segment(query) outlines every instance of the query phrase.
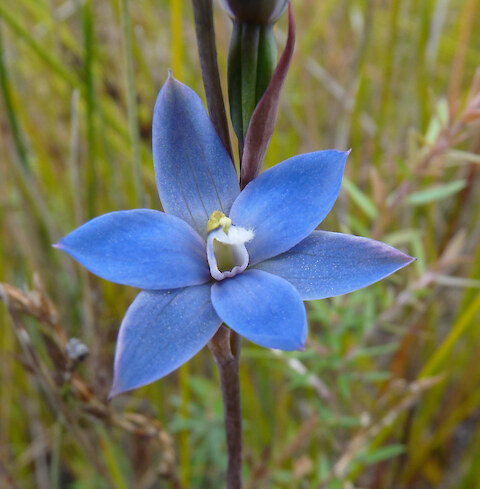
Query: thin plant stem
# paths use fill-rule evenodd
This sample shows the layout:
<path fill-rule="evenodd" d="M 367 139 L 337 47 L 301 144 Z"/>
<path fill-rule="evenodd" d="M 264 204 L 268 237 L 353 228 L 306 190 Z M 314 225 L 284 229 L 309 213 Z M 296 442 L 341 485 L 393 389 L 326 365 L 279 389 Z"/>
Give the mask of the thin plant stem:
<path fill-rule="evenodd" d="M 122 26 L 124 43 L 124 55 L 126 74 L 127 102 L 128 123 L 132 154 L 132 177 L 136 203 L 137 202 L 141 207 L 146 205 L 145 195 L 142 178 L 140 140 L 136 94 L 134 71 L 133 50 L 133 45 L 129 9 L 129 0 L 120 0 L 120 6 L 121 22 Z"/>
<path fill-rule="evenodd" d="M 207 102 L 210 117 L 221 140 L 233 160 L 233 155 L 230 140 L 225 107 L 222 92 L 218 68 L 213 15 L 212 0 L 192 0 L 195 22 L 196 34 L 203 81 Z"/>
<path fill-rule="evenodd" d="M 99 192 L 98 193 L 97 142 L 96 138 L 97 130 L 96 103 L 95 82 L 93 68 L 95 53 L 94 19 L 93 8 L 91 0 L 87 0 L 83 6 L 82 13 L 83 38 L 85 51 L 84 64 L 85 91 L 86 111 L 85 117 L 87 142 L 87 165 L 85 177 L 86 189 L 86 194 L 85 198 L 88 210 L 88 217 L 91 218 L 97 214 L 96 209 L 96 202 Z"/>
<path fill-rule="evenodd" d="M 9 78 L 7 71 L 7 67 L 5 59 L 4 50 L 2 28 L 2 23 L 0 23 L 0 93 L 4 102 L 5 112 L 8 118 L 11 132 L 19 160 L 25 169 L 29 171 L 31 170 L 31 161 L 25 136 L 22 131 L 19 123 L 14 105 Z"/>
<path fill-rule="evenodd" d="M 242 418 L 241 411 L 239 365 L 240 351 L 240 337 L 233 331 L 222 325 L 208 345 L 219 370 L 225 416 L 225 424 L 227 443 L 228 462 L 227 473 L 227 489 L 241 489 L 242 485 Z"/>

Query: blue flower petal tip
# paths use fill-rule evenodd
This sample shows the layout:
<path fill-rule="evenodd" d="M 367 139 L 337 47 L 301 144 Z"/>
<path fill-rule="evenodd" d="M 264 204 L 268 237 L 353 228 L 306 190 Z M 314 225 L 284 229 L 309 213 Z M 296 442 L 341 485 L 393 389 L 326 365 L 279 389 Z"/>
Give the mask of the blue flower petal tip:
<path fill-rule="evenodd" d="M 52 248 L 59 250 L 68 254 L 74 258 L 76 257 L 72 255 L 72 254 L 68 247 L 68 246 L 65 242 L 68 237 L 68 235 L 58 241 L 58 242 L 51 245 Z"/>
<path fill-rule="evenodd" d="M 133 390 L 137 388 L 142 387 L 142 385 L 139 385 L 135 387 L 127 388 L 123 388 L 115 383 L 115 378 L 114 381 L 108 394 L 107 399 L 106 397 L 107 402 L 111 402 L 114 398 L 120 395 Z"/>
<path fill-rule="evenodd" d="M 149 383 L 147 382 L 141 385 L 137 385 L 133 387 L 126 388 L 122 388 L 121 386 L 116 384 L 114 378 L 114 384 L 113 382 L 109 392 L 106 399 L 107 402 L 111 402 L 112 400 L 120 395 L 130 392 L 138 388 L 143 387 Z"/>
<path fill-rule="evenodd" d="M 212 287 L 212 302 L 217 313 L 227 325 L 241 335 L 261 346 L 289 351 L 294 351 L 302 348 L 305 344 L 307 333 L 306 311 L 302 301 L 296 289 L 287 281 L 275 275 L 258 270 L 248 270 L 232 278 L 217 282 Z"/>
<path fill-rule="evenodd" d="M 249 183 L 233 203 L 229 217 L 238 225 L 255 231 L 255 237 L 247 246 L 251 265 L 255 264 L 287 251 L 309 235 L 322 221 L 328 214 L 336 201 L 341 185 L 348 152 L 332 150 L 326 150 L 294 156 L 267 170 Z"/>
<path fill-rule="evenodd" d="M 114 398 L 126 393 L 145 386 L 149 384 L 154 381 L 148 381 L 130 386 L 121 386 L 121 380 L 115 374 L 113 379 L 111 387 L 107 397 L 107 402 L 111 402 Z"/>
<path fill-rule="evenodd" d="M 111 402 L 113 398 L 122 393 L 122 391 L 117 391 L 116 387 L 112 385 L 111 389 L 107 397 L 107 402 Z"/>
<path fill-rule="evenodd" d="M 415 259 L 384 243 L 366 238 L 339 233 L 320 231 L 314 231 L 311 235 L 286 252 L 256 265 L 256 268 L 281 277 L 290 282 L 299 292 L 303 300 L 317 300 L 349 293 L 372 284 L 388 276 L 415 261 Z"/>
<path fill-rule="evenodd" d="M 206 238 L 206 229 L 209 216 L 215 211 L 220 211 L 228 215 L 232 204 L 240 191 L 236 170 L 228 152 L 219 137 L 211 120 L 206 111 L 202 101 L 194 91 L 184 84 L 169 76 L 159 93 L 154 107 L 152 129 L 152 151 L 158 192 L 165 212 L 177 216 L 192 226 L 202 238 Z"/>
<path fill-rule="evenodd" d="M 126 211 L 117 211 L 99 216 L 84 224 L 60 240 L 56 247 L 70 255 L 89 270 L 102 278 L 113 282 L 140 288 L 154 290 L 181 287 L 206 283 L 211 279 L 206 261 L 205 244 L 199 235 L 187 224 L 177 217 L 149 209 L 137 209 Z"/>
<path fill-rule="evenodd" d="M 144 291 L 139 294 L 129 308 L 124 318 L 118 335 L 114 366 L 114 377 L 109 398 L 130 390 L 147 385 L 167 375 L 186 362 L 203 348 L 218 330 L 221 322 L 211 303 L 210 294 L 211 284 L 156 291 Z"/>

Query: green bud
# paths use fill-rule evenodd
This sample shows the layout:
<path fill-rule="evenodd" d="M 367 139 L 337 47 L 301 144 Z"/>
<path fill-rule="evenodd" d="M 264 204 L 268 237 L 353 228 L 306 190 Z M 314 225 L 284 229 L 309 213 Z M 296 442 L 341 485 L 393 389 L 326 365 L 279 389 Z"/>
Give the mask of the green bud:
<path fill-rule="evenodd" d="M 222 5 L 232 18 L 236 21 L 244 23 L 261 24 L 263 25 L 275 23 L 283 13 L 287 6 L 288 0 L 221 0 Z"/>
<path fill-rule="evenodd" d="M 273 33 L 273 24 L 260 25 L 235 21 L 230 44 L 228 62 L 228 86 L 231 120 L 241 148 L 248 129 L 249 122 L 257 104 L 263 95 L 269 83 L 275 68 L 277 59 L 277 48 Z"/>

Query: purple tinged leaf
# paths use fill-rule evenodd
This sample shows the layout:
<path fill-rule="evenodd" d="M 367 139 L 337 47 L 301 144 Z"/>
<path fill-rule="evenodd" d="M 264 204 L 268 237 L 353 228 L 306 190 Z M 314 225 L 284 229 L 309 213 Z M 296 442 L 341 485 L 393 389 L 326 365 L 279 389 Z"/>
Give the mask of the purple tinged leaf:
<path fill-rule="evenodd" d="M 289 65 L 293 54 L 295 43 L 295 25 L 292 7 L 290 2 L 288 6 L 289 25 L 289 29 L 287 41 L 284 51 L 279 61 L 268 86 L 263 96 L 260 100 L 252 116 L 246 135 L 241 167 L 241 180 L 242 186 L 245 186 L 259 174 L 269 143 L 274 131 L 279 103 L 281 90 L 287 74 Z"/>
<path fill-rule="evenodd" d="M 144 289 L 165 289 L 205 283 L 211 279 L 205 251 L 205 242 L 191 227 L 179 218 L 158 211 L 146 209 L 136 209 L 109 213 L 95 218 L 81 226 L 60 240 L 56 247 L 66 252 L 93 273 L 109 281 Z"/>
<path fill-rule="evenodd" d="M 310 300 L 327 298 L 351 292 L 369 285 L 380 280 L 411 263 L 414 259 L 394 248 L 381 242 L 361 237 L 337 233 L 321 231 L 314 231 L 312 234 L 288 251 L 271 259 L 257 264 L 255 268 L 277 275 L 289 281 L 299 292 L 303 300 Z"/>
<path fill-rule="evenodd" d="M 154 108 L 152 145 L 157 187 L 165 212 L 175 215 L 190 224 L 201 236 L 206 237 L 206 228 L 209 217 L 213 211 L 218 210 L 228 215 L 232 203 L 239 192 L 238 178 L 230 156 L 218 136 L 200 98 L 187 86 L 177 81 L 170 75 L 160 91 Z"/>
<path fill-rule="evenodd" d="M 150 383 L 168 374 L 187 361 L 205 346 L 219 328 L 221 323 L 211 304 L 210 293 L 211 284 L 164 291 L 144 291 L 139 294 L 129 308 L 124 318 L 119 332 L 114 363 L 114 378 L 109 399 L 121 393 Z"/>
<path fill-rule="evenodd" d="M 214 283 L 212 287 L 212 303 L 217 313 L 224 322 L 237 333 L 262 346 L 270 348 L 276 348 L 289 351 L 303 349 L 307 334 L 306 312 L 302 301 L 296 289 L 287 281 L 274 275 L 258 270 L 247 270 L 233 278 Z"/>

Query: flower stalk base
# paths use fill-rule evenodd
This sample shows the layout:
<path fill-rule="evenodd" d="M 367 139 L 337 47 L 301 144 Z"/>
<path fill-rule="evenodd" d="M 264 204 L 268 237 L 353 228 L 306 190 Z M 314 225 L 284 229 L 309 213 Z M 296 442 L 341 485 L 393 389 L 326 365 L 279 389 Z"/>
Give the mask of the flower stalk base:
<path fill-rule="evenodd" d="M 227 489 L 241 489 L 242 485 L 242 423 L 240 393 L 239 370 L 240 346 L 240 337 L 233 331 L 222 325 L 208 345 L 219 371 L 225 415 L 224 413 L 227 444 L 228 459 L 227 476 Z"/>

